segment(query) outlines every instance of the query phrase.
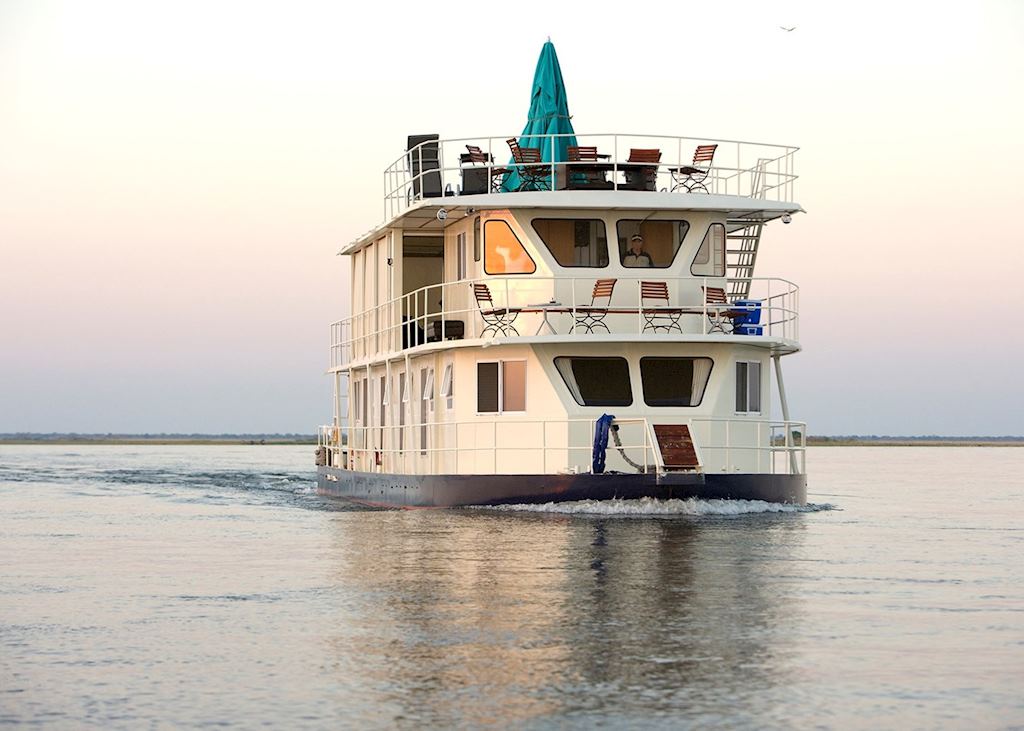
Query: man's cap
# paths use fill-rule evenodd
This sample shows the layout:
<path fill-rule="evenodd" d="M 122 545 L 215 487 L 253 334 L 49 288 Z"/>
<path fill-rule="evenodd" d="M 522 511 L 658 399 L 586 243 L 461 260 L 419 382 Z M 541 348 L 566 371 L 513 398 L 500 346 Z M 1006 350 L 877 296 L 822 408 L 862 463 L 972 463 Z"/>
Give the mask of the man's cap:
<path fill-rule="evenodd" d="M 641 234 L 637 233 L 633 235 L 632 235 L 630 239 L 631 241 L 640 240 L 638 241 L 643 241 L 643 237 Z"/>

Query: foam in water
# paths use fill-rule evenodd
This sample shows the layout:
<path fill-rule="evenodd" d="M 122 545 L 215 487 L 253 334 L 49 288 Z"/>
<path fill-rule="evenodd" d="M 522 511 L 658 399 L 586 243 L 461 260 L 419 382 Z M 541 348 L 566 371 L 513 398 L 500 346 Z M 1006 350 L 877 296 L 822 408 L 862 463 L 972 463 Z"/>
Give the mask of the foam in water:
<path fill-rule="evenodd" d="M 694 499 L 675 499 L 661 500 L 653 498 L 636 499 L 588 500 L 568 502 L 552 502 L 541 504 L 517 504 L 493 506 L 482 506 L 482 509 L 513 512 L 530 512 L 560 514 L 631 516 L 685 515 L 690 516 L 735 516 L 768 513 L 795 513 L 814 512 L 833 509 L 829 504 L 817 504 L 798 505 L 751 500 Z"/>

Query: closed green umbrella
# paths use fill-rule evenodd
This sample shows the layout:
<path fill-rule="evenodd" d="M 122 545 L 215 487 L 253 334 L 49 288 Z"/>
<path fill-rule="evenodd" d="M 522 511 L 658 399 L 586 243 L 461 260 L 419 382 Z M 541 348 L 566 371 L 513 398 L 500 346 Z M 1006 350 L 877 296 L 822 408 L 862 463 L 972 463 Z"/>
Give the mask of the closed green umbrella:
<path fill-rule="evenodd" d="M 574 135 L 568 107 L 566 91 L 555 48 L 549 39 L 542 48 L 534 76 L 528 121 L 519 139 L 520 147 L 540 147 L 542 161 L 550 164 L 554 154 L 554 162 L 567 161 L 567 148 L 578 144 L 574 136 L 556 138 L 552 150 L 552 138 L 544 136 L 556 134 Z M 514 171 L 507 176 L 501 188 L 506 191 L 519 190 L 521 183 L 518 173 Z"/>

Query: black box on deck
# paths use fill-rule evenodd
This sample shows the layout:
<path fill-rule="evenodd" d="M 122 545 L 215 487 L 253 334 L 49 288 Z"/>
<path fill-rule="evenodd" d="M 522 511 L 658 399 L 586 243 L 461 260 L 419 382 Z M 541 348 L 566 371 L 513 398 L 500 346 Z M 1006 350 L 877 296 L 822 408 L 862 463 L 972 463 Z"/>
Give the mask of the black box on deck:
<path fill-rule="evenodd" d="M 448 340 L 457 339 L 463 339 L 465 329 L 464 322 L 460 320 L 444 320 L 442 325 L 442 321 L 436 320 L 431 323 L 430 341 L 435 342 L 442 340 L 442 329 L 443 327 L 443 338 Z"/>

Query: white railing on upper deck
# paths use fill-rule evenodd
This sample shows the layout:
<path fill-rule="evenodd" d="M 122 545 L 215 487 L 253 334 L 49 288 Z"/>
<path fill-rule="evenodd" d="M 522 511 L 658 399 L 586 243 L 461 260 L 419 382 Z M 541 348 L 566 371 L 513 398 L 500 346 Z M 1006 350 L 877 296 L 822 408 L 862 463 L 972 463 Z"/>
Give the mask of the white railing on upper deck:
<path fill-rule="evenodd" d="M 466 193 L 464 182 L 467 170 L 476 178 L 475 192 L 491 191 L 492 181 L 501 179 L 493 173 L 496 168 L 515 168 L 507 140 L 523 138 L 530 146 L 541 148 L 548 160 L 550 188 L 556 190 L 567 186 L 574 168 L 593 166 L 593 162 L 553 161 L 559 156 L 553 153 L 568 138 L 575 138 L 576 145 L 596 147 L 601 162 L 609 166 L 606 172 L 611 189 L 636 189 L 623 180 L 624 173 L 638 166 L 628 162 L 631 149 L 658 149 L 662 158 L 656 167 L 652 189 L 687 192 L 681 181 L 683 177 L 670 170 L 692 165 L 695 148 L 699 145 L 716 144 L 714 159 L 708 168 L 701 192 L 794 202 L 796 174 L 794 160 L 798 147 L 732 140 L 655 135 L 619 134 L 534 135 L 527 137 L 517 134 L 496 137 L 476 137 L 427 141 L 405 152 L 385 170 L 385 217 L 389 220 L 426 195 L 442 196 Z M 479 147 L 488 157 L 488 162 L 473 164 L 464 160 L 468 145 Z M 485 191 L 479 190 L 480 174 L 486 183 Z"/>
<path fill-rule="evenodd" d="M 744 331 L 752 343 L 763 336 L 799 341 L 799 289 L 793 282 L 778 278 L 729 279 L 750 284 L 749 304 L 707 304 L 702 288 L 719 287 L 722 281 L 687 277 L 658 277 L 652 273 L 644 279 L 617 279 L 612 300 L 593 302 L 594 277 L 494 277 L 431 285 L 331 324 L 330 366 L 333 370 L 354 362 L 418 347 L 434 340 L 512 338 L 525 336 L 589 338 L 595 334 L 615 336 L 636 335 L 712 335 Z M 642 299 L 640 281 L 666 282 L 670 300 L 664 304 Z M 493 302 L 479 305 L 474 296 L 474 284 L 486 284 Z M 737 319 L 756 311 L 758 322 L 745 329 L 734 330 Z"/>
<path fill-rule="evenodd" d="M 417 422 L 411 417 L 406 424 L 321 426 L 317 445 L 328 450 L 327 464 L 343 469 L 398 474 L 551 474 L 557 472 L 589 472 L 593 448 L 594 418 L 551 419 L 505 418 Z M 803 474 L 806 470 L 806 422 L 734 417 L 692 417 L 676 420 L 688 426 L 701 459 L 701 470 L 714 473 L 732 473 L 740 470 L 774 474 Z M 623 472 L 661 472 L 665 469 L 650 420 L 640 417 L 615 418 L 620 444 L 609 443 L 606 451 L 607 469 Z"/>

